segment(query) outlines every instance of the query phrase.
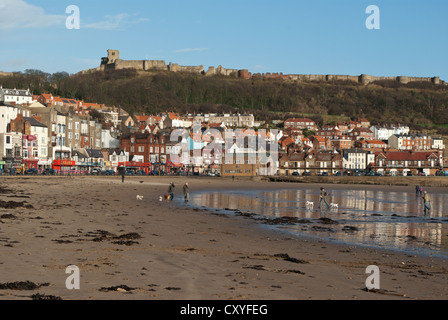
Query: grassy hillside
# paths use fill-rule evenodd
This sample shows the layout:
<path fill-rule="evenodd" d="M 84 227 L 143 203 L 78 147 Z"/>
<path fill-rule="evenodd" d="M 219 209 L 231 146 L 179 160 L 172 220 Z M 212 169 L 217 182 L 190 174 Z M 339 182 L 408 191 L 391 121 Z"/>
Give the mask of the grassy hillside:
<path fill-rule="evenodd" d="M 407 123 L 417 130 L 434 130 L 440 133 L 448 133 L 448 87 L 426 83 L 411 83 L 407 85 L 401 85 L 395 82 L 382 81 L 366 86 L 349 82 L 313 82 L 301 83 L 279 80 L 247 80 L 222 77 L 207 77 L 199 75 L 174 73 L 139 73 L 133 70 L 121 70 L 78 75 L 41 78 L 37 75 L 17 74 L 11 77 L 0 77 L 0 83 L 5 87 L 29 87 L 36 93 L 47 91 L 57 95 L 110 105 L 121 106 L 132 113 L 153 113 L 171 110 L 179 112 L 205 112 L 246 111 L 255 113 L 258 118 L 265 120 L 284 118 L 293 115 L 320 116 L 322 122 L 338 121 L 358 117 L 365 117 L 374 123 L 393 122 Z"/>

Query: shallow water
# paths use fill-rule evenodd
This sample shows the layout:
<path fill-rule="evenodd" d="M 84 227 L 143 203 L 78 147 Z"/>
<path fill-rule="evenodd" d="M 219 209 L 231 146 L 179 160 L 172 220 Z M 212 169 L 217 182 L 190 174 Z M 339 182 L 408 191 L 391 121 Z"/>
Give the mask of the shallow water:
<path fill-rule="evenodd" d="M 228 213 L 245 213 L 256 214 L 253 218 L 262 221 L 285 217 L 297 218 L 300 223 L 280 223 L 274 227 L 294 234 L 312 236 L 351 244 L 364 245 L 404 251 L 411 253 L 430 255 L 448 258 L 448 215 L 445 208 L 448 198 L 448 193 L 431 193 L 432 201 L 432 210 L 425 217 L 423 200 L 413 192 L 395 191 L 384 190 L 352 189 L 339 188 L 327 189 L 327 202 L 338 204 L 339 209 L 329 209 L 324 205 L 322 210 L 318 209 L 320 192 L 319 188 L 260 191 L 206 192 L 191 195 L 190 206 L 217 210 Z M 305 207 L 308 200 L 314 203 L 314 209 Z"/>

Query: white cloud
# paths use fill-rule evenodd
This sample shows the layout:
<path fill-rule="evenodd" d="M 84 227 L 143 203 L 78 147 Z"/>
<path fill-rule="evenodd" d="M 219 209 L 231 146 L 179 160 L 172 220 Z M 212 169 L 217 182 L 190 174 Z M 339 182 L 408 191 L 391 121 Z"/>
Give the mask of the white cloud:
<path fill-rule="evenodd" d="M 192 52 L 196 52 L 210 50 L 207 48 L 184 48 L 186 49 L 181 49 L 173 51 L 175 53 L 179 53 Z"/>
<path fill-rule="evenodd" d="M 28 3 L 22 0 L 0 0 L 0 30 L 2 30 L 36 28 L 52 27 L 58 25 L 64 26 L 64 23 L 67 17 L 66 15 L 53 15 L 45 13 L 44 9 Z"/>
<path fill-rule="evenodd" d="M 106 30 L 117 30 L 124 29 L 125 26 L 141 23 L 142 22 L 150 20 L 146 18 L 135 18 L 136 14 L 132 15 L 124 13 L 116 15 L 110 15 L 104 16 L 104 20 L 98 22 L 87 24 L 81 24 L 81 28 L 91 29 Z"/>
<path fill-rule="evenodd" d="M 254 70 L 264 70 L 268 68 L 262 65 L 256 65 L 251 68 Z"/>
<path fill-rule="evenodd" d="M 43 8 L 30 4 L 23 0 L 0 0 L 0 31 L 15 29 L 44 28 L 57 26 L 66 27 L 65 23 L 69 15 L 64 13 L 65 14 L 57 15 L 47 14 Z M 124 27 L 149 20 L 145 18 L 137 18 L 135 14 L 131 15 L 131 14 L 122 13 L 122 14 L 104 16 L 101 21 L 90 23 L 84 23 L 81 21 L 80 29 L 117 30 L 124 29 Z M 81 9 L 81 20 L 82 18 L 82 11 Z"/>
<path fill-rule="evenodd" d="M 16 68 L 21 68 L 27 65 L 28 61 L 29 63 L 28 59 L 19 57 L 17 58 L 5 60 L 0 60 L 0 67 L 3 68 L 9 68 L 7 69 Z"/>

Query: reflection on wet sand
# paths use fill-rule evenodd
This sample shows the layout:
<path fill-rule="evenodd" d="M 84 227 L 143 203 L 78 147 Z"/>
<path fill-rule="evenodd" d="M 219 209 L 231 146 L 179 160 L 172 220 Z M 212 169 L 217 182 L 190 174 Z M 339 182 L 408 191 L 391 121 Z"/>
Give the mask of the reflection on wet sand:
<path fill-rule="evenodd" d="M 254 191 L 214 192 L 197 194 L 192 197 L 191 202 L 194 206 L 254 213 L 259 217 L 275 218 L 288 217 L 303 219 L 310 219 L 313 223 L 324 217 L 331 219 L 338 222 L 338 228 L 325 229 L 325 233 L 319 228 L 301 225 L 281 225 L 283 230 L 351 243 L 370 245 L 387 248 L 434 254 L 448 257 L 448 215 L 444 210 L 444 204 L 448 199 L 448 193 L 432 193 L 432 211 L 425 217 L 424 212 L 424 205 L 421 197 L 411 192 L 388 191 L 386 186 L 384 190 L 343 189 L 327 190 L 329 195 L 327 199 L 328 203 L 338 204 L 339 209 L 319 209 L 319 188 L 290 190 L 262 191 Z M 306 208 L 307 201 L 314 202 L 314 208 Z"/>

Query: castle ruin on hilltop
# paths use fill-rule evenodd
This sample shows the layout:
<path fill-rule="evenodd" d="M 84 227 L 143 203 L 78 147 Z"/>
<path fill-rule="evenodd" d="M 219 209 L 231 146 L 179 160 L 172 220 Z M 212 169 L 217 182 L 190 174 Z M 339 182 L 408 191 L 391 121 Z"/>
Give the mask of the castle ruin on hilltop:
<path fill-rule="evenodd" d="M 293 74 L 285 75 L 282 73 L 266 73 L 262 74 L 258 73 L 254 74 L 250 73 L 247 69 L 237 70 L 239 69 L 227 69 L 220 66 L 216 68 L 210 66 L 206 72 L 203 66 L 182 66 L 171 63 L 167 64 L 162 60 L 124 60 L 120 59 L 120 55 L 118 50 L 108 50 L 108 56 L 102 58 L 101 65 L 97 68 L 81 72 L 84 73 L 94 71 L 116 70 L 127 69 L 134 69 L 139 71 L 158 72 L 179 72 L 197 74 L 208 76 L 219 75 L 244 79 L 280 79 L 298 81 L 318 81 L 322 82 L 341 81 L 349 81 L 366 85 L 373 82 L 386 80 L 391 81 L 395 81 L 401 84 L 406 84 L 412 82 L 424 82 L 447 85 L 447 83 L 438 77 L 410 77 L 406 76 L 390 77 L 378 77 L 363 74 L 359 76 L 337 75 L 305 75 Z"/>

